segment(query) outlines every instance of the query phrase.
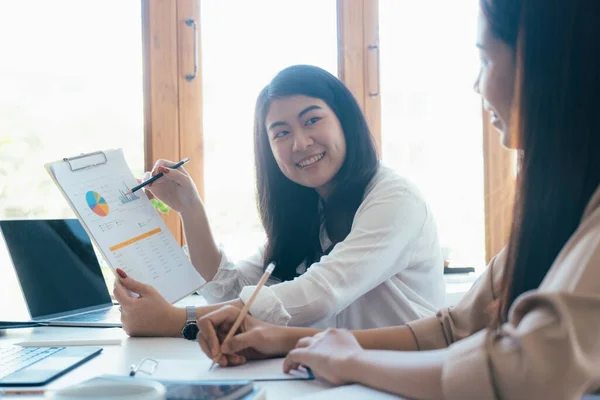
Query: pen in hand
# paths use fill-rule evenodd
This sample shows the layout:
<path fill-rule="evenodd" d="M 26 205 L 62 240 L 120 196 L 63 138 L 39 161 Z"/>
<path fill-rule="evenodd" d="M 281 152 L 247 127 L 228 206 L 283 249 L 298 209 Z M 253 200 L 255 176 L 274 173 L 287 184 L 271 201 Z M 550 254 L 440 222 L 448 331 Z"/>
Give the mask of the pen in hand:
<path fill-rule="evenodd" d="M 261 289 L 264 285 L 270 276 L 274 269 L 274 264 L 270 264 L 266 269 L 263 275 L 257 285 L 252 295 L 241 311 L 227 335 L 221 344 L 221 347 L 229 340 L 233 337 L 235 333 L 248 313 L 249 309 L 258 295 Z M 222 353 L 219 349 L 219 353 L 214 357 L 211 365 L 208 371 L 210 371 L 222 356 Z"/>
<path fill-rule="evenodd" d="M 160 173 L 141 183 L 128 191 L 126 194 L 131 194 L 144 187 L 152 183 L 163 176 L 164 176 L 164 173 L 160 172 Z M 171 169 L 176 169 L 180 167 L 190 161 L 189 157 L 182 160 L 170 167 L 167 168 Z"/>

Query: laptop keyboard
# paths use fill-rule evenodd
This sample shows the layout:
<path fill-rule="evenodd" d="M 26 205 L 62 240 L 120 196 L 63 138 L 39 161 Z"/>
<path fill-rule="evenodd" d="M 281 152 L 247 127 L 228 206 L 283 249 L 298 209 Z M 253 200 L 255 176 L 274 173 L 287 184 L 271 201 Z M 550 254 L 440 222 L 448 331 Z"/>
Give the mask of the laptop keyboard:
<path fill-rule="evenodd" d="M 0 347 L 0 380 L 13 373 L 27 367 L 66 348 L 64 347 L 23 347 L 14 345 L 14 346 Z"/>
<path fill-rule="evenodd" d="M 56 319 L 56 321 L 73 322 L 103 322 L 120 323 L 120 313 L 116 307 L 112 307 L 112 308 L 90 312 Z"/>

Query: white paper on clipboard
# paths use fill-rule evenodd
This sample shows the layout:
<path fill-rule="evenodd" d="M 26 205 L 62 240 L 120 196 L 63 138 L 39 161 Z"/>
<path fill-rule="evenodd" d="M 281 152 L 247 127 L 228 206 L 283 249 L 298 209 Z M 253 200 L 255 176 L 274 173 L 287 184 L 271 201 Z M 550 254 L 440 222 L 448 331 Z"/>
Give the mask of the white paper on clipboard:
<path fill-rule="evenodd" d="M 163 297 L 172 304 L 197 290 L 206 282 L 193 266 L 153 206 L 142 189 L 128 196 L 127 191 L 132 187 L 137 185 L 137 181 L 127 164 L 121 149 L 83 155 L 48 164 L 46 168 L 95 244 L 113 271 L 120 268 L 133 278 L 142 282 L 154 286 Z"/>

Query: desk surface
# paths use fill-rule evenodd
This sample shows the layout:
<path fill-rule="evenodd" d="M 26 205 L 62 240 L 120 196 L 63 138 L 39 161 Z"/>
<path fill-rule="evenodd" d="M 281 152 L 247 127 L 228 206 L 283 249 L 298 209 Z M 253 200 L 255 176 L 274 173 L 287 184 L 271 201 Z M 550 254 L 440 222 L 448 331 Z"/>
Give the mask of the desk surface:
<path fill-rule="evenodd" d="M 131 364 L 136 364 L 141 358 L 196 360 L 201 357 L 206 357 L 199 348 L 197 343 L 175 338 L 129 338 L 123 332 L 123 341 L 121 345 L 101 345 L 103 351 L 100 355 L 51 383 L 47 388 L 56 389 L 78 383 L 102 374 L 116 374 L 127 370 Z M 101 335 L 102 329 L 91 328 L 43 327 L 26 329 L 10 330 L 4 334 L 0 331 L 0 346 L 26 341 L 39 340 L 52 336 L 62 335 L 74 337 L 96 336 Z M 317 391 L 326 396 L 326 389 L 332 388 L 327 384 L 317 380 L 307 381 L 259 382 L 267 390 L 267 399 L 288 399 L 296 397 L 316 395 Z M 468 290 L 474 279 L 473 274 L 461 276 L 454 276 L 447 278 L 447 293 L 450 298 L 449 305 L 453 304 Z M 353 388 L 346 388 L 342 396 L 347 400 L 364 397 L 365 391 L 369 391 L 369 398 L 377 399 L 379 392 L 356 386 L 357 390 L 347 391 Z M 192 305 L 202 305 L 203 299 L 199 296 L 191 296 L 176 304 L 179 306 Z M 389 395 L 380 394 L 383 399 L 390 399 Z M 0 305 L 0 311 L 10 305 L 3 302 L 5 307 Z M 35 400 L 41 397 L 28 397 Z M 19 400 L 28 398 L 19 396 Z"/>
<path fill-rule="evenodd" d="M 78 383 L 102 374 L 115 374 L 121 371 L 127 371 L 130 365 L 137 363 L 141 358 L 195 360 L 206 357 L 201 351 L 197 343 L 178 338 L 129 338 L 125 336 L 121 345 L 104 345 L 102 353 L 98 356 L 65 375 L 50 383 L 49 388 L 56 389 Z M 268 399 L 287 399 L 319 392 L 332 387 L 327 384 L 317 380 L 313 381 L 297 381 L 261 382 L 256 384 L 266 389 Z M 39 339 L 48 335 L 56 336 L 58 329 L 65 335 L 80 337 L 84 337 L 90 329 L 96 337 L 98 328 L 77 328 L 43 327 L 14 330 L 9 330 L 5 336 L 0 337 L 0 346 L 8 345 L 26 340 Z M 29 398 L 19 395 L 19 399 Z M 34 400 L 40 397 L 28 397 Z"/>
<path fill-rule="evenodd" d="M 104 350 L 100 355 L 51 383 L 48 388 L 57 389 L 81 382 L 96 376 L 104 374 L 115 374 L 121 371 L 127 371 L 130 365 L 137 363 L 141 358 L 148 357 L 159 359 L 176 359 L 192 361 L 206 356 L 200 351 L 197 343 L 175 338 L 128 338 L 124 333 L 122 345 L 108 345 L 102 346 Z M 271 400 L 300 398 L 307 399 L 320 399 L 325 400 L 337 397 L 342 397 L 346 400 L 355 400 L 367 398 L 374 400 L 388 400 L 396 397 L 357 385 L 332 389 L 330 385 L 320 381 L 298 381 L 260 382 L 256 384 L 266 389 L 267 399 Z M 58 332 L 73 337 L 84 337 L 91 334 L 97 337 L 99 328 L 78 328 L 45 327 L 14 330 L 7 331 L 5 336 L 0 337 L 0 347 L 27 340 L 38 340 L 49 335 L 55 336 Z M 600 396 L 585 396 L 583 400 L 600 400 Z M 40 399 L 40 397 L 33 397 L 19 396 L 18 399 Z"/>

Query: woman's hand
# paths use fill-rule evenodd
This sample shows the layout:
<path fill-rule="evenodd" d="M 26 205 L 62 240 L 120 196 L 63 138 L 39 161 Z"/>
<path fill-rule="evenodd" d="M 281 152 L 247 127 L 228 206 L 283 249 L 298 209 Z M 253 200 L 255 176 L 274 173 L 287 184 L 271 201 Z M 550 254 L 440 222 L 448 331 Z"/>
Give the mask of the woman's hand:
<path fill-rule="evenodd" d="M 187 213 L 202 205 L 201 199 L 198 191 L 192 179 L 184 168 L 170 169 L 175 163 L 171 161 L 161 159 L 156 162 L 151 172 L 146 174 L 143 181 L 162 172 L 164 176 L 146 187 L 155 196 L 165 203 L 174 210 L 180 213 Z"/>
<path fill-rule="evenodd" d="M 199 332 L 197 338 L 201 348 L 208 357 L 212 359 L 221 351 L 223 355 L 218 361 L 221 366 L 230 366 L 243 364 L 248 360 L 255 360 L 285 355 L 291 347 L 290 340 L 286 340 L 286 328 L 268 324 L 247 315 L 236 334 L 224 344 L 222 343 L 239 314 L 241 310 L 232 306 L 225 306 L 217 310 L 207 314 L 198 319 Z"/>
<path fill-rule="evenodd" d="M 185 309 L 177 308 L 168 303 L 158 292 L 154 287 L 137 281 L 131 278 L 121 269 L 117 269 L 120 279 L 116 281 L 113 292 L 115 297 L 120 304 L 121 316 L 124 331 L 131 336 L 179 336 L 186 320 Z M 126 290 L 133 292 L 139 295 L 138 297 L 131 297 Z"/>
<path fill-rule="evenodd" d="M 315 375 L 333 384 L 339 385 L 343 384 L 350 383 L 346 373 L 350 368 L 349 364 L 355 356 L 363 351 L 353 334 L 346 330 L 330 329 L 311 337 L 304 338 L 299 340 L 295 349 L 290 351 L 284 363 L 284 372 L 288 373 L 292 370 L 297 369 L 301 366 L 309 367 Z"/>

